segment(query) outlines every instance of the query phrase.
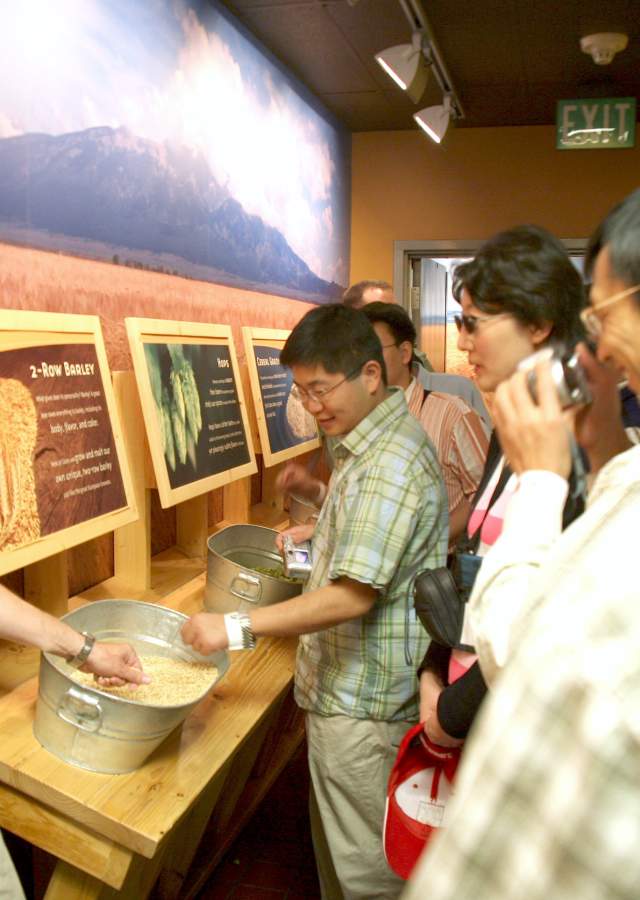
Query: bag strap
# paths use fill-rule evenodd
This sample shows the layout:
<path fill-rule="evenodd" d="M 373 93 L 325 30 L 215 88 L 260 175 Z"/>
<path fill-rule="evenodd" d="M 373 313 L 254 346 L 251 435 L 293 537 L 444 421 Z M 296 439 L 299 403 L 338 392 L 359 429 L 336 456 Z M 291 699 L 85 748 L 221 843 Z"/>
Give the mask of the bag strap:
<path fill-rule="evenodd" d="M 423 396 L 420 408 L 421 413 L 429 396 L 432 392 L 432 391 L 427 389 L 423 387 Z"/>

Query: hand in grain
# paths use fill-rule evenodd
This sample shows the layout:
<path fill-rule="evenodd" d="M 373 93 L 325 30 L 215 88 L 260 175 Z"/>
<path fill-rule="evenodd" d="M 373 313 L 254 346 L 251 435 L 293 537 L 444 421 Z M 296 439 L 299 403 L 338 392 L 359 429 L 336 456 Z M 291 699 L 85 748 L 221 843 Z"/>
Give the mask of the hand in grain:
<path fill-rule="evenodd" d="M 139 685 L 127 684 L 123 685 L 105 684 L 109 679 L 99 678 L 97 686 L 112 695 L 137 703 L 161 706 L 179 706 L 197 701 L 216 681 L 219 669 L 207 663 L 164 656 L 160 657 L 142 655 L 142 661 L 145 671 L 151 675 L 151 682 Z M 73 670 L 72 679 L 88 687 L 97 687 L 89 674 Z"/>
<path fill-rule="evenodd" d="M 131 684 L 136 685 L 149 683 L 151 679 L 143 671 L 141 662 L 135 650 L 128 644 L 97 642 L 94 646 L 85 664 L 81 667 L 82 671 L 92 673 L 99 677 L 99 682 L 102 686 Z"/>
<path fill-rule="evenodd" d="M 203 655 L 207 655 L 215 651 L 226 649 L 228 645 L 228 638 L 223 615 L 211 613 L 197 613 L 186 622 L 181 630 L 181 635 L 184 642 Z"/>

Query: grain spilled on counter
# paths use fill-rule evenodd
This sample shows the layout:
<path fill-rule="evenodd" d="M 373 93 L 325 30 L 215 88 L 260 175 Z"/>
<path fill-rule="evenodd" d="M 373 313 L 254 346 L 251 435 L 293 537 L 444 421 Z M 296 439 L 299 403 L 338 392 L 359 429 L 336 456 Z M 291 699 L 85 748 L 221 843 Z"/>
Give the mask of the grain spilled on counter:
<path fill-rule="evenodd" d="M 98 684 L 91 673 L 85 673 L 78 670 L 71 670 L 70 677 L 81 685 L 89 687 L 135 702 L 148 705 L 170 706 L 187 704 L 199 698 L 216 680 L 218 672 L 216 667 L 208 664 L 165 657 L 139 655 L 144 672 L 152 678 L 151 683 L 132 688 L 128 686 L 112 687 Z"/>

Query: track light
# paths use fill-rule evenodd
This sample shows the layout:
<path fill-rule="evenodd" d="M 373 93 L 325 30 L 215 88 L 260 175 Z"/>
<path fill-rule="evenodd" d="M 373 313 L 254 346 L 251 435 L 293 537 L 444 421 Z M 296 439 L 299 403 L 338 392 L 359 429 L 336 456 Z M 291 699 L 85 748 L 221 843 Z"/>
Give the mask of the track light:
<path fill-rule="evenodd" d="M 417 123 L 435 143 L 440 143 L 447 130 L 452 113 L 451 98 L 449 94 L 445 94 L 441 105 L 434 106 L 423 109 L 414 114 L 413 118 Z"/>
<path fill-rule="evenodd" d="M 380 65 L 387 73 L 408 95 L 414 103 L 418 102 L 424 92 L 428 80 L 429 66 L 422 49 L 422 36 L 420 32 L 414 32 L 411 44 L 404 44 L 396 45 L 378 53 L 375 58 Z"/>

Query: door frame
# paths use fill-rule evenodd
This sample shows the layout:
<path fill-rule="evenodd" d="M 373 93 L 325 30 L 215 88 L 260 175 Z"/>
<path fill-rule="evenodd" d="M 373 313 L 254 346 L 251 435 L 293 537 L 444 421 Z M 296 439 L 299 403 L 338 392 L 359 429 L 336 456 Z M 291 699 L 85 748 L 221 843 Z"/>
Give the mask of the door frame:
<path fill-rule="evenodd" d="M 484 239 L 453 239 L 451 240 L 400 240 L 394 241 L 393 275 L 393 289 L 394 295 L 408 313 L 412 317 L 413 306 L 410 290 L 409 272 L 410 274 L 409 258 L 416 255 L 434 258 L 449 257 L 472 257 L 485 241 Z M 560 240 L 570 254 L 583 255 L 588 243 L 588 238 L 565 238 Z"/>

